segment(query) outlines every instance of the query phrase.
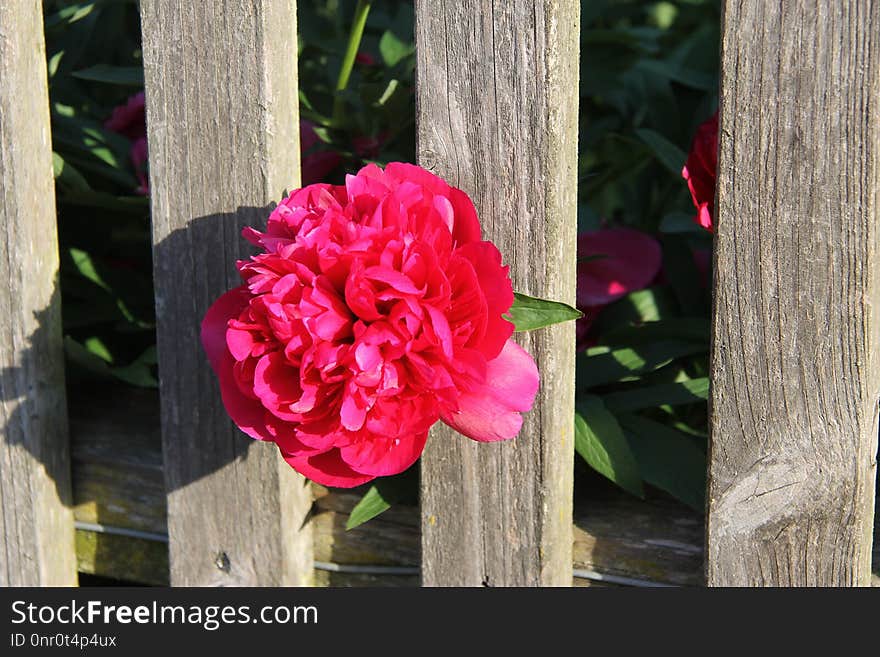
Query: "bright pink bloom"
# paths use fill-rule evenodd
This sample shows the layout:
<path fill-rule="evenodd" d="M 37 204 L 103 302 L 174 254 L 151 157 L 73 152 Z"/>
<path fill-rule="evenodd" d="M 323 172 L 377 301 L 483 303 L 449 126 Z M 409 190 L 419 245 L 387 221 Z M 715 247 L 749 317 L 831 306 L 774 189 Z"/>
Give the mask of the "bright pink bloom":
<path fill-rule="evenodd" d="M 111 116 L 104 124 L 105 128 L 114 132 L 124 135 L 133 141 L 146 137 L 145 99 L 145 95 L 142 91 L 130 97 L 124 105 L 117 106 L 113 111 Z"/>
<path fill-rule="evenodd" d="M 604 306 L 630 293 L 644 288 L 651 284 L 660 270 L 662 262 L 661 247 L 655 239 L 645 233 L 629 228 L 613 228 L 580 233 L 578 237 L 577 294 L 577 306 L 585 314 L 577 323 L 578 344 L 583 345 L 592 322 Z"/>
<path fill-rule="evenodd" d="M 317 150 L 320 146 L 320 140 L 315 131 L 315 124 L 306 120 L 300 120 L 300 127 L 301 173 L 303 187 L 323 181 L 331 171 L 341 164 L 342 160 L 341 156 L 336 152 L 327 150 Z"/>
<path fill-rule="evenodd" d="M 521 427 L 521 413 L 531 408 L 538 386 L 538 373 L 532 358 L 510 338 L 514 327 L 502 317 L 514 301 L 511 283 L 496 246 L 482 239 L 476 211 L 467 195 L 417 166 L 393 162 L 383 170 L 371 164 L 340 186 L 315 184 L 293 192 L 271 213 L 265 233 L 245 228 L 245 236 L 264 251 L 237 266 L 246 284 L 223 295 L 209 310 L 202 324 L 202 342 L 218 378 L 226 410 L 242 431 L 255 438 L 275 442 L 290 465 L 307 477 L 328 486 L 349 487 L 405 470 L 421 455 L 430 427 L 439 419 L 476 441 L 513 439 Z"/>
<path fill-rule="evenodd" d="M 682 170 L 682 175 L 687 182 L 695 206 L 698 212 L 694 221 L 709 231 L 713 231 L 713 219 L 716 184 L 718 153 L 718 111 L 698 127 L 685 165 Z"/>

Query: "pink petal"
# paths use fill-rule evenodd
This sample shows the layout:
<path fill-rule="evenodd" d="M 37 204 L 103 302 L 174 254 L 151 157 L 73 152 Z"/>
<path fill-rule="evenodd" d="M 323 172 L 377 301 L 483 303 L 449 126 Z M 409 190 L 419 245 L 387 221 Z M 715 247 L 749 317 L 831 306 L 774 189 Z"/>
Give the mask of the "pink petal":
<path fill-rule="evenodd" d="M 460 189 L 452 187 L 449 196 L 455 210 L 455 224 L 453 230 L 453 238 L 458 246 L 471 242 L 481 242 L 481 229 L 477 213 L 473 203 L 468 195 Z"/>
<path fill-rule="evenodd" d="M 334 448 L 326 452 L 314 456 L 296 457 L 283 455 L 284 460 L 297 471 L 309 479 L 324 486 L 344 488 L 350 488 L 358 486 L 374 479 L 374 475 L 360 473 L 355 471 L 342 460 L 339 450 Z"/>
<path fill-rule="evenodd" d="M 427 440 L 428 432 L 424 432 L 408 436 L 398 437 L 372 436 L 367 440 L 360 441 L 339 450 L 343 460 L 356 471 L 373 476 L 387 476 L 397 474 L 409 468 L 419 457 L 423 451 Z"/>
<path fill-rule="evenodd" d="M 473 387 L 459 396 L 459 410 L 441 414 L 441 418 L 446 424 L 474 440 L 485 442 L 511 439 L 519 432 L 522 422 L 521 412 L 531 410 L 539 385 L 539 373 L 531 356 L 512 340 L 508 340 L 498 357 L 488 362 L 485 383 Z"/>
<path fill-rule="evenodd" d="M 512 285 L 508 272 L 509 267 L 503 266 L 501 253 L 491 241 L 467 243 L 456 250 L 456 254 L 468 259 L 474 269 L 487 304 L 486 331 L 481 344 L 473 347 L 479 350 L 489 359 L 494 358 L 499 354 L 514 331 L 514 325 L 502 317 L 510 308 L 514 300 Z"/>
<path fill-rule="evenodd" d="M 258 440 L 273 440 L 273 435 L 268 431 L 266 419 L 267 412 L 259 401 L 245 396 L 236 385 L 233 373 L 234 360 L 228 349 L 226 341 L 226 332 L 229 319 L 236 318 L 246 306 L 250 297 L 245 285 L 223 294 L 210 308 L 203 319 L 201 327 L 201 340 L 209 361 L 219 380 L 222 399 L 227 412 L 235 423 L 244 433 Z"/>
<path fill-rule="evenodd" d="M 631 292 L 645 288 L 651 283 L 660 270 L 662 257 L 659 243 L 651 236 L 636 230 L 625 228 L 617 228 L 581 233 L 578 237 L 578 258 L 599 257 L 581 262 L 577 264 L 577 302 L 579 307 L 604 305 L 620 298 Z"/>

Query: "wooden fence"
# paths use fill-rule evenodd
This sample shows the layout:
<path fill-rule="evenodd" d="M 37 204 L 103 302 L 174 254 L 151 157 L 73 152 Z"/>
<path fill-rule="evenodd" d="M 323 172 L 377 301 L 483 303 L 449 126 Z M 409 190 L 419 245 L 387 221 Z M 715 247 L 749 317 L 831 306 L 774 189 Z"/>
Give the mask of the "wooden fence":
<path fill-rule="evenodd" d="M 243 437 L 228 420 L 198 338 L 198 325 L 209 303 L 234 283 L 241 225 L 261 223 L 269 204 L 298 183 L 296 60 L 276 36 L 296 34 L 294 1 L 191 3 L 142 0 L 161 408 L 148 393 L 91 390 L 70 399 L 70 443 L 63 376 L 46 68 L 40 0 L 0 3 L 0 207 L 5 235 L 0 254 L 0 403 L 3 441 L 0 447 L 0 585 L 75 584 L 79 570 L 143 581 L 184 585 L 278 585 L 418 582 L 430 585 L 563 585 L 587 582 L 735 585 L 863 585 L 869 583 L 878 426 L 878 206 L 880 198 L 880 2 L 871 0 L 747 3 L 726 0 L 722 45 L 720 164 L 715 259 L 710 456 L 703 580 L 703 520 L 665 507 L 615 503 L 572 513 L 574 334 L 570 324 L 542 330 L 522 339 L 544 374 L 542 390 L 520 436 L 510 444 L 475 445 L 437 429 L 422 460 L 421 509 L 397 508 L 376 520 L 371 532 L 345 534 L 341 527 L 353 496 L 305 485 L 272 448 Z M 416 2 L 418 162 L 466 190 L 474 199 L 486 232 L 508 258 L 516 290 L 574 303 L 579 0 L 421 0 Z M 91 410 L 106 393 L 103 415 Z"/>

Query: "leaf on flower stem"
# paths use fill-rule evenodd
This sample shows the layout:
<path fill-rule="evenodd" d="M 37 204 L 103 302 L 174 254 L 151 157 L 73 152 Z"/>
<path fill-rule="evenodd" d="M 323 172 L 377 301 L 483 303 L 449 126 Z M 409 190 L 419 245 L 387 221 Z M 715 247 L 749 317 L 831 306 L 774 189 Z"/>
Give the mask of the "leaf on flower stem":
<path fill-rule="evenodd" d="M 590 395 L 579 400 L 575 417 L 575 448 L 578 453 L 592 468 L 625 490 L 638 497 L 645 497 L 639 467 L 621 428 L 614 416 L 607 410 L 601 398 Z"/>
<path fill-rule="evenodd" d="M 391 503 L 384 498 L 377 485 L 372 485 L 366 493 L 352 510 L 346 524 L 346 531 L 350 530 L 379 515 L 391 507 Z"/>
<path fill-rule="evenodd" d="M 513 303 L 506 318 L 514 324 L 516 333 L 533 330 L 555 324 L 580 318 L 583 314 L 576 309 L 564 303 L 536 298 L 515 292 Z"/>

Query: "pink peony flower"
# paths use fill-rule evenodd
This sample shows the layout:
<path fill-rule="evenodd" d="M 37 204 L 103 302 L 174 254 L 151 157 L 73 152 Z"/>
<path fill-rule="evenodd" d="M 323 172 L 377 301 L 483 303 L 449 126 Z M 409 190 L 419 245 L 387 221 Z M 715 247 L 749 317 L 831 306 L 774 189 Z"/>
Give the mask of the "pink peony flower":
<path fill-rule="evenodd" d="M 512 439 L 521 427 L 523 413 L 532 407 L 540 378 L 531 356 L 510 339 L 514 327 L 502 317 L 514 302 L 511 283 L 497 247 L 482 238 L 476 211 L 467 195 L 417 166 L 393 162 L 383 170 L 371 164 L 340 186 L 315 184 L 293 192 L 271 213 L 265 233 L 246 228 L 243 235 L 263 251 L 237 266 L 245 284 L 225 294 L 208 310 L 202 325 L 202 344 L 219 379 L 224 406 L 237 425 L 250 437 L 275 442 L 288 464 L 307 477 L 327 486 L 351 487 L 408 469 L 423 452 L 429 428 L 439 419 L 477 442 Z"/>
<path fill-rule="evenodd" d="M 577 294 L 577 306 L 585 315 L 577 321 L 578 345 L 586 346 L 587 333 L 597 315 L 604 306 L 630 293 L 648 287 L 661 269 L 662 257 L 660 245 L 653 237 L 642 232 L 628 228 L 613 228 L 580 233 L 578 237 Z"/>
<path fill-rule="evenodd" d="M 124 135 L 133 141 L 146 137 L 145 99 L 145 95 L 142 91 L 130 97 L 124 105 L 117 106 L 113 111 L 110 118 L 104 124 L 105 128 L 114 132 Z"/>
<path fill-rule="evenodd" d="M 110 118 L 105 122 L 104 128 L 125 136 L 132 141 L 129 154 L 139 185 L 136 189 L 136 193 L 146 195 L 150 192 L 146 170 L 148 158 L 147 153 L 146 121 L 145 110 L 145 95 L 142 91 L 130 97 L 124 105 L 117 106 L 113 111 Z"/>
<path fill-rule="evenodd" d="M 713 231 L 713 218 L 716 184 L 718 153 L 718 111 L 698 127 L 685 165 L 682 170 L 682 176 L 687 182 L 695 206 L 698 212 L 695 222 L 709 231 Z"/>

